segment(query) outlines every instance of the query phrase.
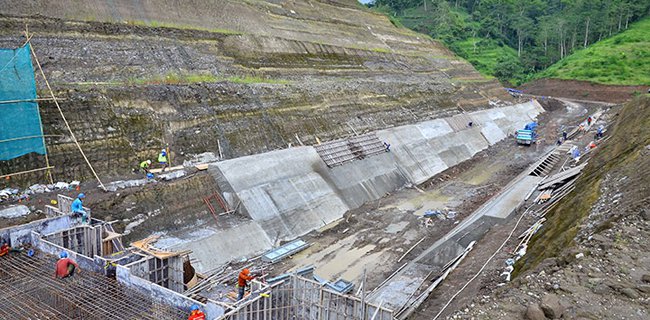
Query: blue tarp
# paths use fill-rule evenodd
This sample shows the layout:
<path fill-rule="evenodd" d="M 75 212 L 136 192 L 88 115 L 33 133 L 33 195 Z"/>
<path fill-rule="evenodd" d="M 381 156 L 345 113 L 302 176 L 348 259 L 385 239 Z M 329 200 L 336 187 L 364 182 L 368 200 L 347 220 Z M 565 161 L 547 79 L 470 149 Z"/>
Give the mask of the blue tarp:
<path fill-rule="evenodd" d="M 37 98 L 35 85 L 34 70 L 32 64 L 29 44 L 17 49 L 0 49 L 0 161 L 13 159 L 32 152 L 44 155 L 46 151 L 42 136 L 43 134 L 38 106 L 35 101 L 23 101 L 27 100 L 33 100 Z M 20 100 L 23 102 L 4 103 L 4 101 Z"/>
<path fill-rule="evenodd" d="M 531 123 L 526 124 L 524 129 L 526 130 L 530 130 L 533 131 L 537 129 L 535 128 L 539 125 L 535 122 L 531 122 Z"/>

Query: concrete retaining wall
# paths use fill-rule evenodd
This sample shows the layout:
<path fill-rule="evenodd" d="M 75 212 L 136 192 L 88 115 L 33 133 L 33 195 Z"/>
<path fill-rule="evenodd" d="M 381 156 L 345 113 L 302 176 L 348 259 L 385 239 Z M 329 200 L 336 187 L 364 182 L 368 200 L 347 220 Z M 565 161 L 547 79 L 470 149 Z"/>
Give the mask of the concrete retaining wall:
<path fill-rule="evenodd" d="M 61 217 L 43 219 L 24 224 L 1 229 L 0 230 L 0 238 L 7 240 L 11 246 L 18 246 L 31 243 L 32 239 L 32 230 L 41 234 L 48 234 L 71 228 L 73 224 L 69 216 L 59 216 Z"/>
<path fill-rule="evenodd" d="M 439 119 L 377 131 L 378 138 L 391 144 L 391 152 L 355 161 L 333 168 L 328 168 L 312 147 L 298 147 L 218 162 L 210 165 L 209 170 L 223 191 L 225 198 L 233 208 L 240 202 L 240 210 L 260 227 L 252 229 L 259 233 L 251 234 L 249 225 L 231 234 L 228 242 L 245 243 L 252 237 L 263 239 L 263 243 L 249 247 L 245 245 L 223 246 L 223 239 L 214 236 L 199 240 L 202 247 L 211 248 L 204 250 L 192 244 L 178 245 L 195 249 L 195 257 L 202 261 L 200 270 L 210 269 L 235 257 L 248 256 L 270 248 L 280 240 L 289 240 L 326 225 L 342 217 L 346 211 L 357 208 L 369 201 L 375 200 L 402 187 L 407 183 L 419 184 L 450 167 L 468 159 L 477 153 L 505 138 L 517 128 L 521 128 L 544 110 L 535 100 L 519 105 L 483 110 L 446 119 Z"/>

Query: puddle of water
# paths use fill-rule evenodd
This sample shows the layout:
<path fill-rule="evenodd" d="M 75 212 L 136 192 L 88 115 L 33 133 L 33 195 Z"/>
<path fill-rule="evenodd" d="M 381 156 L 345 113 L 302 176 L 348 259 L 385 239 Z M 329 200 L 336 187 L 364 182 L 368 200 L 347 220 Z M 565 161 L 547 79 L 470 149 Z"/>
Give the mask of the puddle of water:
<path fill-rule="evenodd" d="M 484 183 L 487 181 L 499 171 L 504 168 L 505 164 L 501 162 L 496 162 L 498 163 L 493 163 L 486 167 L 484 166 L 477 166 L 463 173 L 459 178 L 464 182 L 473 185 L 479 185 Z"/>
<path fill-rule="evenodd" d="M 296 266 L 292 270 L 309 265 L 315 265 L 315 274 L 325 279 L 334 281 L 340 278 L 350 281 L 358 280 L 362 276 L 364 268 L 368 271 L 371 271 L 380 265 L 381 261 L 379 258 L 385 251 L 381 251 L 370 254 L 367 254 L 377 247 L 373 244 L 369 244 L 359 248 L 351 248 L 356 237 L 351 236 L 325 248 L 320 248 L 313 246 L 296 255 L 293 259 Z"/>
<path fill-rule="evenodd" d="M 407 221 L 402 221 L 402 222 L 391 224 L 385 228 L 386 233 L 395 234 L 403 230 L 408 226 L 409 222 Z"/>
<path fill-rule="evenodd" d="M 442 194 L 439 189 L 435 191 L 427 192 L 416 197 L 405 201 L 397 205 L 398 209 L 406 211 L 415 211 L 414 214 L 418 216 L 423 216 L 425 211 L 430 210 L 437 210 L 442 209 L 449 206 L 453 198 Z"/>

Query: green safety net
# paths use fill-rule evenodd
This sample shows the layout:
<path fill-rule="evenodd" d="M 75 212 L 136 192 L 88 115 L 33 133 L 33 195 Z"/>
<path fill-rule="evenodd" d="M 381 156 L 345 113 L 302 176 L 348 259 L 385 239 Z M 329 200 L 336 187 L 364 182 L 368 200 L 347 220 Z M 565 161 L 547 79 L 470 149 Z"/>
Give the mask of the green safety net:
<path fill-rule="evenodd" d="M 35 100 L 37 96 L 35 84 L 34 71 L 32 64 L 29 43 L 21 48 L 13 49 L 0 49 L 0 161 L 10 160 L 32 152 L 42 154 L 46 153 L 43 137 L 43 133 L 38 105 Z"/>

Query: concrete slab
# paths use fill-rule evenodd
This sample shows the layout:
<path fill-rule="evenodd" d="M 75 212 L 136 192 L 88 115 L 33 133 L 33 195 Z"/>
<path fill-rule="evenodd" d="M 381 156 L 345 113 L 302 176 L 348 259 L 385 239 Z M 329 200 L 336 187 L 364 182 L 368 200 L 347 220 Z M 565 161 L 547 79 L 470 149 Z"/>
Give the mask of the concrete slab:
<path fill-rule="evenodd" d="M 504 219 L 508 217 L 519 203 L 522 203 L 525 197 L 543 178 L 534 176 L 525 176 L 506 191 L 501 193 L 493 202 L 491 200 L 492 206 L 482 208 L 486 215 Z"/>
<path fill-rule="evenodd" d="M 481 133 L 486 140 L 487 140 L 490 145 L 492 145 L 506 138 L 506 134 L 499 128 L 497 124 L 492 121 L 482 123 L 481 129 Z"/>
<path fill-rule="evenodd" d="M 192 264 L 199 272 L 205 272 L 217 267 L 231 260 L 240 259 L 245 256 L 251 257 L 257 253 L 261 253 L 273 247 L 272 242 L 258 223 L 251 221 L 239 225 L 233 228 L 218 230 L 213 230 L 204 237 L 197 239 L 180 239 L 180 243 L 164 247 L 171 250 L 192 250 L 190 257 L 198 261 Z"/>
<path fill-rule="evenodd" d="M 434 120 L 426 121 L 416 125 L 420 132 L 422 136 L 426 139 L 431 139 L 443 136 L 454 131 L 444 119 L 436 119 Z"/>

